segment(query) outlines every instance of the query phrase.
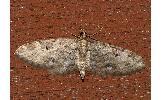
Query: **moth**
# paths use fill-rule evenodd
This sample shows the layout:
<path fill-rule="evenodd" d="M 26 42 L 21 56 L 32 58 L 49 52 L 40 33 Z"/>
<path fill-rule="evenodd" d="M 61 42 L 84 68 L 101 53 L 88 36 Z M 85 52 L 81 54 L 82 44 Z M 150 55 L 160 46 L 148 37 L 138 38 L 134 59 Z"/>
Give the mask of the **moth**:
<path fill-rule="evenodd" d="M 84 80 L 86 72 L 87 71 L 92 73 L 93 74 L 100 75 L 104 77 L 108 76 L 109 75 L 125 75 L 133 73 L 138 71 L 145 67 L 145 65 L 142 57 L 133 52 L 129 50 L 106 43 L 96 40 L 91 39 L 87 34 L 85 31 L 81 31 L 79 36 L 76 37 L 78 38 L 61 38 L 44 40 L 40 40 L 29 43 L 27 43 L 21 46 L 16 50 L 15 54 L 26 62 L 36 67 L 44 68 L 48 70 L 50 73 L 57 74 L 67 74 L 73 71 L 79 71 L 80 73 L 81 80 Z"/>

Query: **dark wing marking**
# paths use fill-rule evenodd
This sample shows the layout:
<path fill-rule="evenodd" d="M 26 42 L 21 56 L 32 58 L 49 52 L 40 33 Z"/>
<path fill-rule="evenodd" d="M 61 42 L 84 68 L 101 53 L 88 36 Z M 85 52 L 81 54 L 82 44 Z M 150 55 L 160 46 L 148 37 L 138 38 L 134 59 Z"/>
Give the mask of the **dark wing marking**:
<path fill-rule="evenodd" d="M 129 50 L 118 47 L 104 43 L 98 41 L 90 43 L 89 49 L 90 51 L 90 63 L 91 71 L 99 75 L 106 76 L 110 74 L 115 75 L 125 75 L 130 73 L 135 72 L 145 67 L 145 65 L 141 57 L 130 51 Z"/>
<path fill-rule="evenodd" d="M 77 47 L 74 39 L 59 38 L 57 39 L 43 40 L 37 41 L 33 41 L 35 42 L 25 44 L 19 47 L 16 51 L 16 55 L 24 60 L 28 63 L 38 67 L 42 67 L 47 68 L 50 72 L 56 74 L 54 73 L 62 74 L 67 73 L 75 69 L 75 59 L 76 47 Z"/>

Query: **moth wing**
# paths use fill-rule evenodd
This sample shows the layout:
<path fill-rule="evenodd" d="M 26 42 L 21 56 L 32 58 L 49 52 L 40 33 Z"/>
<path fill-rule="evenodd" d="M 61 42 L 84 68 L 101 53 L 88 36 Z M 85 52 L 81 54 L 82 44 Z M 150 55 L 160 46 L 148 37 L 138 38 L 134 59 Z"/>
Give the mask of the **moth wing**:
<path fill-rule="evenodd" d="M 110 74 L 115 75 L 124 75 L 129 74 L 133 72 L 135 72 L 145 67 L 145 66 L 144 62 L 141 56 L 139 56 L 133 52 L 126 49 L 125 49 L 104 43 L 97 41 L 90 43 L 89 50 L 90 48 L 90 63 L 91 71 L 99 75 L 106 76 Z"/>
<path fill-rule="evenodd" d="M 57 39 L 44 40 L 36 41 L 29 43 L 23 45 L 18 48 L 15 53 L 18 57 L 24 60 L 28 63 L 34 65 L 32 66 L 47 68 L 51 73 L 58 74 L 62 74 L 67 73 L 74 70 L 75 68 L 75 59 L 76 47 L 77 47 L 74 39 L 59 38 Z"/>

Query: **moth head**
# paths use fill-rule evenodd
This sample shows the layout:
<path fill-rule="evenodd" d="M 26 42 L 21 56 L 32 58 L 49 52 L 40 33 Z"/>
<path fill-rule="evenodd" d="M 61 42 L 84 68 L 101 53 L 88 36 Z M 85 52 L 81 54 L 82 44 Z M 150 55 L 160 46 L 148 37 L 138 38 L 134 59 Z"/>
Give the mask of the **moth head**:
<path fill-rule="evenodd" d="M 80 33 L 80 37 L 84 39 L 87 37 L 87 33 L 85 31 L 81 31 Z"/>
<path fill-rule="evenodd" d="M 87 34 L 87 32 L 83 29 L 81 29 L 80 32 L 79 37 L 80 39 L 89 40 L 96 40 L 91 37 L 95 35 L 98 33 L 91 34 L 93 35 Z"/>
<path fill-rule="evenodd" d="M 80 73 L 81 80 L 84 81 L 85 75 L 85 70 L 81 70 Z"/>

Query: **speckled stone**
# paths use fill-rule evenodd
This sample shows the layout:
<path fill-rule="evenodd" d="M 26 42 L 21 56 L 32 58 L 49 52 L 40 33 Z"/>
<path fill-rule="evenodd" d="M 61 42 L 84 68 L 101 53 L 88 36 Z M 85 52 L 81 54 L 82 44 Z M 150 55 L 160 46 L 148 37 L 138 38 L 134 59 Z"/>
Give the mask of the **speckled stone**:
<path fill-rule="evenodd" d="M 53 100 L 57 99 L 70 100 L 111 100 L 151 100 L 151 79 L 150 74 L 151 64 L 150 59 L 151 61 L 151 48 L 150 44 L 151 40 L 150 38 L 151 26 L 151 1 L 149 0 L 82 0 L 11 0 L 11 67 L 11 100 Z M 92 34 L 96 33 L 93 37 L 95 39 L 128 49 L 135 52 L 143 57 L 146 63 L 146 68 L 139 72 L 128 76 L 110 76 L 104 79 L 98 76 L 94 76 L 88 73 L 84 82 L 81 81 L 78 72 L 69 75 L 63 76 L 55 75 L 57 76 L 50 75 L 46 70 L 42 69 L 33 69 L 33 67 L 25 63 L 16 57 L 14 53 L 18 46 L 28 42 L 41 39 L 45 39 L 61 37 L 72 37 L 71 33 L 78 35 L 81 28 L 85 29 L 87 33 Z"/>

